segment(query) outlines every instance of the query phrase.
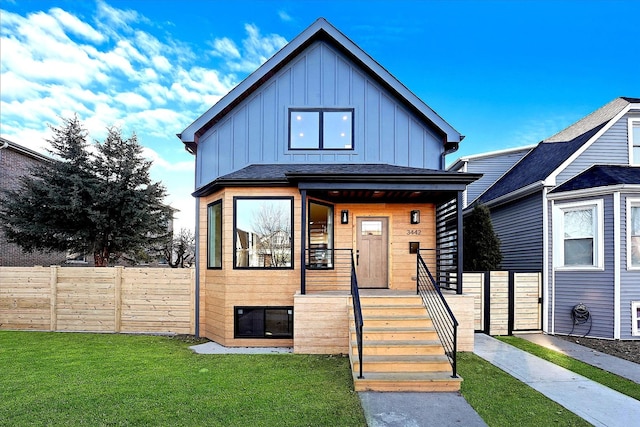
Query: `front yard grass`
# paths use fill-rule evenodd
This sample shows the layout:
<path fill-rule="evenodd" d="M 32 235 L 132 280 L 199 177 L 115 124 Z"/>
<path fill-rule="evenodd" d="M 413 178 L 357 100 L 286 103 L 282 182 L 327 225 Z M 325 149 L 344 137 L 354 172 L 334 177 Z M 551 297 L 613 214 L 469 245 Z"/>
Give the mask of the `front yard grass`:
<path fill-rule="evenodd" d="M 472 352 L 458 353 L 458 370 L 463 379 L 460 391 L 467 401 L 478 413 L 489 426 L 493 427 L 532 426 L 591 426 L 589 423 L 537 391 L 481 358 Z"/>
<path fill-rule="evenodd" d="M 580 361 L 556 351 L 538 345 L 524 339 L 512 336 L 495 337 L 506 343 L 514 346 L 534 355 L 592 380 L 637 400 L 640 400 L 640 385 L 630 380 L 588 364 Z"/>
<path fill-rule="evenodd" d="M 0 426 L 50 425 L 131 426 L 151 425 L 176 426 L 365 426 L 366 422 L 357 393 L 353 391 L 348 357 L 281 354 L 273 355 L 197 355 L 187 348 L 190 344 L 160 336 L 104 334 L 54 333 L 0 331 Z"/>

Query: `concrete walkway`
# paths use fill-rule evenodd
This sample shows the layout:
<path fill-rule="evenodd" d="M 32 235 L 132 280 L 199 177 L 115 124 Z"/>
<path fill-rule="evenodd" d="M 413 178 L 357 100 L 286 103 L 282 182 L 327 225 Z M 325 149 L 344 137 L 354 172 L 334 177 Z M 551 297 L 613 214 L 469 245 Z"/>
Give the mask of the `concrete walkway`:
<path fill-rule="evenodd" d="M 550 398 L 595 426 L 612 427 L 626 427 L 640 425 L 640 402 L 632 398 L 610 389 L 586 378 L 532 355 L 484 334 L 475 334 L 475 342 L 474 353 Z"/>
<path fill-rule="evenodd" d="M 623 377 L 640 384 L 640 364 L 638 364 L 591 349 L 557 337 L 540 333 L 533 333 L 529 334 L 518 334 L 517 337 L 527 340 L 536 344 L 556 351 L 591 365 Z"/>

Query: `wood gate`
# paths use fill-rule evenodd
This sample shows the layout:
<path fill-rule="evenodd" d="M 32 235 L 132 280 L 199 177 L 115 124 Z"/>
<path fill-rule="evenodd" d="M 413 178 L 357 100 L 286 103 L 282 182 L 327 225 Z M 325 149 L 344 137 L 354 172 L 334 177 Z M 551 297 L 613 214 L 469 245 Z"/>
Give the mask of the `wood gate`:
<path fill-rule="evenodd" d="M 542 324 L 542 299 L 541 272 L 520 273 L 505 271 L 492 271 L 494 272 L 470 273 L 464 273 L 463 280 L 463 290 L 465 294 L 475 295 L 474 316 L 474 327 L 476 331 L 484 332 L 491 335 L 510 335 L 514 332 L 535 331 L 541 330 Z"/>

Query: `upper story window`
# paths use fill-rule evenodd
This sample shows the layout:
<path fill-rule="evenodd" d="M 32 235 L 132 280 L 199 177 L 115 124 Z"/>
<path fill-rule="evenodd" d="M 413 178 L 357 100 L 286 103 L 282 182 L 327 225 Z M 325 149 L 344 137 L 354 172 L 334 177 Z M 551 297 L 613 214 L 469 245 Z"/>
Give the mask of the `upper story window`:
<path fill-rule="evenodd" d="M 554 237 L 556 245 L 554 250 L 557 267 L 572 269 L 592 268 L 603 268 L 603 224 L 602 201 L 584 203 L 574 203 L 562 205 L 558 205 L 554 217 Z"/>
<path fill-rule="evenodd" d="M 353 109 L 289 109 L 289 126 L 290 130 L 289 141 L 289 149 L 295 149 L 326 150 L 353 150 Z"/>
<path fill-rule="evenodd" d="M 632 165 L 640 165 L 640 118 L 631 119 L 630 117 L 628 127 L 628 132 L 630 151 L 630 157 Z"/>

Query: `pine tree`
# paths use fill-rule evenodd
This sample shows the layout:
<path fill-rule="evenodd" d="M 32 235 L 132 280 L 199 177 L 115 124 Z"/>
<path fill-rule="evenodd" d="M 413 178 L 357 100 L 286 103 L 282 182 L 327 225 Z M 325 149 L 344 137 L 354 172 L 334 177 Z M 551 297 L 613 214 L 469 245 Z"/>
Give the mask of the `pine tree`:
<path fill-rule="evenodd" d="M 489 271 L 499 269 L 502 260 L 502 256 L 500 248 L 500 241 L 493 228 L 489 209 L 485 206 L 477 203 L 470 214 L 464 218 L 463 225 L 463 247 L 464 271 Z"/>
<path fill-rule="evenodd" d="M 93 253 L 95 266 L 105 266 L 124 253 L 134 253 L 154 245 L 156 240 L 165 240 L 168 230 L 166 225 L 171 211 L 161 203 L 165 195 L 165 188 L 159 183 L 151 182 L 149 171 L 151 163 L 142 157 L 142 147 L 138 144 L 136 136 L 124 139 L 119 129 L 111 128 L 104 142 L 94 144 L 94 150 L 89 149 L 86 131 L 76 116 L 71 119 L 63 119 L 63 124 L 58 128 L 52 127 L 51 154 L 57 159 L 35 169 L 32 175 L 23 177 L 20 189 L 3 193 L 0 209 L 1 224 L 9 241 L 17 243 L 26 251 L 42 250 L 49 251 L 68 251 L 76 253 Z"/>

